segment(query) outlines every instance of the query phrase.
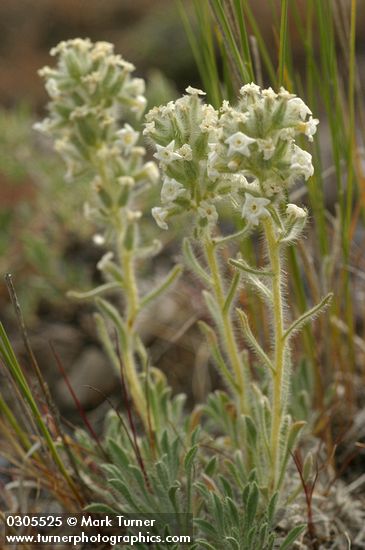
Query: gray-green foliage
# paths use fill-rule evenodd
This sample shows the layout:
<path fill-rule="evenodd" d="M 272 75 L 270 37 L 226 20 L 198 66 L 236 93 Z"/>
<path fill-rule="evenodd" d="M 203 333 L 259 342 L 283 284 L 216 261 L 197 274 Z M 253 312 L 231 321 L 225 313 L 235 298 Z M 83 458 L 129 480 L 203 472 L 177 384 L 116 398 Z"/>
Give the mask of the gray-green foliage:
<path fill-rule="evenodd" d="M 257 484 L 256 474 L 254 470 L 246 480 L 242 474 L 242 463 L 238 452 L 232 459 L 222 457 L 205 443 L 212 440 L 210 433 L 199 427 L 195 427 L 196 410 L 190 420 L 185 417 L 183 409 L 184 396 L 172 397 L 164 379 L 159 374 L 149 386 L 150 401 L 155 404 L 151 410 L 155 423 L 159 428 L 158 432 L 142 435 L 134 439 L 126 417 L 119 417 L 114 413 L 108 414 L 105 449 L 109 457 L 109 462 L 101 464 L 102 475 L 106 480 L 107 491 L 99 489 L 102 500 L 87 507 L 87 511 L 115 513 L 175 514 L 179 529 L 184 533 L 185 514 L 194 513 L 194 543 L 188 546 L 192 549 L 204 548 L 211 549 L 268 550 L 276 547 L 285 550 L 303 530 L 304 526 L 295 527 L 284 539 L 275 533 L 278 496 L 276 492 L 267 503 L 263 498 Z M 229 405 L 229 398 L 219 393 L 216 408 L 212 402 L 214 398 L 210 398 L 209 407 L 216 410 L 218 415 L 228 416 L 223 407 Z M 156 548 L 166 548 L 163 544 Z M 135 547 L 144 548 L 143 544 Z"/>
<path fill-rule="evenodd" d="M 146 240 L 140 230 L 140 194 L 160 177 L 155 163 L 145 161 L 146 150 L 138 145 L 139 133 L 131 126 L 134 114 L 141 115 L 145 104 L 143 80 L 132 77 L 133 67 L 114 52 L 112 45 L 78 39 L 62 43 L 51 52 L 58 57 L 58 66 L 41 70 L 51 99 L 48 118 L 39 127 L 51 135 L 68 168 L 67 177 L 75 181 L 81 174 L 90 181 L 92 192 L 85 212 L 103 231 L 94 240 L 109 247 L 97 265 L 107 282 L 88 293 L 72 293 L 78 299 L 93 298 L 101 314 L 96 314 L 96 322 L 107 353 L 122 376 L 142 424 L 142 433 L 137 432 L 129 413 L 128 419 L 110 418 L 104 448 L 110 460 L 101 467 L 110 495 L 88 509 L 101 507 L 132 512 L 195 513 L 197 537 L 207 547 L 272 548 L 275 540 L 275 504 L 286 502 L 282 491 L 289 458 L 304 423 L 294 421 L 287 412 L 291 378 L 290 337 L 323 310 L 329 301 L 329 295 L 291 324 L 286 316 L 283 258 L 290 244 L 301 235 L 308 211 L 288 201 L 288 190 L 298 179 L 307 180 L 313 175 L 312 156 L 297 144 L 301 134 L 312 140 L 318 122 L 302 100 L 282 88 L 277 93 L 252 83 L 241 87 L 239 99 L 234 105 L 224 101 L 219 111 L 202 100 L 204 92 L 189 86 L 184 97 L 149 111 L 144 133 L 155 145 L 162 177 L 161 204 L 151 211 L 160 228 L 168 229 L 167 220 L 188 213 L 193 219 L 193 239 L 185 241 L 183 249 L 187 263 L 204 284 L 203 298 L 216 327 L 201 323 L 215 361 L 231 394 L 218 393 L 208 397 L 203 422 L 196 411 L 190 417 L 183 414 L 181 397 L 170 397 L 170 391 L 149 366 L 148 354 L 137 332 L 138 313 L 171 285 L 181 272 L 180 265 L 172 269 L 157 287 L 144 294 L 139 291 L 136 262 L 159 252 L 159 243 Z M 244 283 L 262 301 L 269 313 L 272 344 L 265 350 L 245 311 L 234 308 Z M 232 246 L 258 229 L 264 233 L 268 260 L 264 268 L 250 264 L 244 256 L 232 255 Z M 236 231 L 221 235 L 219 216 L 221 202 L 228 204 L 232 213 L 240 212 L 244 224 Z M 119 290 L 124 302 L 121 310 L 104 296 L 109 292 Z M 256 358 L 253 363 L 236 334 L 240 322 L 244 339 Z M 231 275 L 221 260 L 224 254 L 230 259 Z M 289 541 L 302 531 L 298 528 L 289 534 Z M 111 325 L 117 338 L 109 331 Z"/>

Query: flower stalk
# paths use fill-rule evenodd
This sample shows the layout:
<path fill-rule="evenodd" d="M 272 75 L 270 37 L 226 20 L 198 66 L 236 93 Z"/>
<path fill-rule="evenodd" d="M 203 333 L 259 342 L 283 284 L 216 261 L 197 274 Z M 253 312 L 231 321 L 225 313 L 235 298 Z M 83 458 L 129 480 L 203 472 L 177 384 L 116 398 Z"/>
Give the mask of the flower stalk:
<path fill-rule="evenodd" d="M 115 53 L 112 45 L 105 42 L 92 43 L 89 39 L 75 39 L 61 43 L 50 52 L 59 59 L 55 68 L 45 67 L 40 71 L 51 99 L 48 107 L 49 115 L 37 128 L 55 139 L 55 149 L 62 155 L 67 167 L 67 180 L 75 182 L 86 179 L 91 186 L 90 201 L 85 206 L 86 218 L 100 227 L 100 233 L 94 236 L 94 243 L 106 247 L 107 251 L 97 265 L 107 282 L 92 291 L 70 294 L 79 299 L 96 298 L 96 304 L 102 314 L 96 317 L 100 338 L 116 370 L 123 368 L 131 400 L 147 432 L 154 418 L 148 419 L 144 380 L 145 360 L 146 353 L 136 331 L 138 315 L 144 307 L 169 287 L 180 276 L 181 269 L 176 265 L 168 275 L 163 285 L 159 285 L 146 297 L 141 296 L 135 266 L 137 258 L 148 258 L 158 253 L 161 247 L 159 241 L 146 242 L 141 239 L 140 222 L 143 213 L 136 209 L 137 196 L 159 180 L 159 172 L 154 162 L 145 162 L 146 150 L 137 144 L 141 134 L 126 122 L 142 116 L 146 105 L 144 80 L 132 76 L 133 66 Z M 123 307 L 120 313 L 116 307 L 100 296 L 115 288 L 120 291 Z M 118 335 L 117 351 L 110 333 L 110 324 Z"/>
<path fill-rule="evenodd" d="M 289 360 L 289 354 L 284 337 L 284 303 L 282 287 L 282 273 L 280 243 L 278 239 L 273 221 L 267 218 L 263 223 L 267 244 L 271 270 L 273 274 L 272 281 L 273 328 L 274 336 L 274 369 L 272 373 L 272 410 L 270 443 L 272 467 L 272 489 L 276 491 L 279 472 L 278 464 L 280 459 L 281 430 L 283 418 L 286 409 L 285 388 L 283 387 L 284 379 L 288 381 Z"/>
<path fill-rule="evenodd" d="M 234 330 L 230 309 L 225 307 L 226 301 L 225 288 L 218 262 L 215 242 L 207 238 L 203 244 L 208 265 L 211 275 L 213 292 L 221 315 L 221 327 L 220 325 L 221 338 L 225 352 L 230 364 L 235 377 L 235 381 L 238 389 L 236 395 L 239 414 L 248 414 L 249 410 L 247 393 L 248 385 L 242 364 Z"/>

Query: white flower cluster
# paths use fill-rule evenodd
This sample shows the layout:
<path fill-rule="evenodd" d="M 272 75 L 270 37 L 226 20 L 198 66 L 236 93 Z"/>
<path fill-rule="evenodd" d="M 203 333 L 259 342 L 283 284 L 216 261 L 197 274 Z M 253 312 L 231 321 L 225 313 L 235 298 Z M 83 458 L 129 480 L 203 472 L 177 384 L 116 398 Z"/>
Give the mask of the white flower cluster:
<path fill-rule="evenodd" d="M 216 224 L 218 216 L 214 203 L 230 189 L 224 190 L 223 181 L 215 181 L 210 178 L 208 168 L 208 160 L 210 143 L 216 139 L 217 125 L 219 113 L 210 105 L 203 104 L 202 97 L 206 94 L 202 91 L 188 86 L 186 95 L 174 102 L 169 102 L 166 106 L 156 107 L 147 114 L 144 134 L 155 143 L 156 150 L 155 157 L 159 162 L 163 177 L 163 183 L 161 191 L 161 200 L 162 206 L 153 208 L 152 213 L 160 228 L 167 229 L 167 219 L 176 214 L 188 211 L 194 212 L 197 217 L 197 226 L 198 232 L 208 230 Z"/>
<path fill-rule="evenodd" d="M 50 54 L 58 57 L 58 62 L 55 68 L 45 67 L 40 72 L 51 100 L 48 106 L 49 116 L 35 128 L 52 136 L 55 141 L 55 148 L 65 160 L 67 167 L 67 179 L 72 180 L 80 176 L 86 176 L 93 180 L 93 187 L 97 192 L 99 208 L 88 210 L 100 221 L 106 222 L 111 211 L 116 213 L 128 205 L 132 190 L 148 183 L 155 183 L 159 178 L 159 173 L 155 162 L 144 163 L 145 149 L 137 145 L 140 135 L 131 125 L 125 124 L 121 127 L 120 121 L 126 114 L 129 118 L 131 113 L 138 117 L 142 116 L 146 103 L 144 95 L 145 85 L 143 79 L 131 77 L 134 66 L 114 53 L 113 45 L 105 42 L 92 43 L 89 39 L 76 39 L 62 42 Z"/>
<path fill-rule="evenodd" d="M 295 143 L 296 136 L 303 133 L 311 142 L 319 121 L 313 118 L 310 110 L 301 99 L 281 88 L 278 94 L 271 89 L 263 89 L 252 83 L 241 87 L 240 99 L 234 107 L 225 100 L 219 112 L 211 106 L 203 103 L 201 97 L 205 93 L 189 87 L 187 95 L 176 101 L 148 112 L 144 133 L 155 142 L 157 150 L 155 156 L 159 161 L 164 177 L 161 195 L 162 206 L 154 209 L 153 214 L 160 227 L 167 229 L 166 219 L 184 210 L 195 210 L 198 215 L 198 226 L 211 229 L 217 221 L 217 214 L 214 203 L 225 196 L 230 196 L 242 210 L 242 217 L 253 226 L 258 225 L 259 221 L 269 215 L 271 206 L 282 204 L 285 198 L 285 191 L 297 180 L 303 178 L 307 180 L 313 173 L 312 156 Z M 290 208 L 286 211 L 288 222 L 307 216 L 304 209 Z"/>

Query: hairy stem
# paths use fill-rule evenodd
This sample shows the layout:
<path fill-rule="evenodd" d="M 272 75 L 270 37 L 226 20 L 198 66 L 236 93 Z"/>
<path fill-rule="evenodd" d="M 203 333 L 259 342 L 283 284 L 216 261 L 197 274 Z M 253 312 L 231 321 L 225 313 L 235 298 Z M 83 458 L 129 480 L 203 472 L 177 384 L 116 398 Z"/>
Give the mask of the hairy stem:
<path fill-rule="evenodd" d="M 234 333 L 234 329 L 230 311 L 225 308 L 226 299 L 222 277 L 219 267 L 214 242 L 206 238 L 204 245 L 205 253 L 208 265 L 211 273 L 213 290 L 220 312 L 222 323 L 218 328 L 221 333 L 221 337 L 225 350 L 227 356 L 229 360 L 236 379 L 237 385 L 239 389 L 238 402 L 240 412 L 244 414 L 248 414 L 247 391 L 247 384 L 244 375 L 244 371 L 240 356 L 239 351 Z"/>
<path fill-rule="evenodd" d="M 269 258 L 273 274 L 272 283 L 273 313 L 274 349 L 274 365 L 272 395 L 272 418 L 270 443 L 272 467 L 272 491 L 277 489 L 280 455 L 280 445 L 282 421 L 285 413 L 284 387 L 285 381 L 285 362 L 286 346 L 284 337 L 284 302 L 282 294 L 282 275 L 280 251 L 280 245 L 277 240 L 273 221 L 271 218 L 263 221 L 267 241 Z"/>
<path fill-rule="evenodd" d="M 133 254 L 133 250 L 127 250 L 124 245 L 125 228 L 120 227 L 117 234 L 118 238 L 119 260 L 124 279 L 124 289 L 126 332 L 126 338 L 125 349 L 120 350 L 122 357 L 128 389 L 134 405 L 147 431 L 148 425 L 146 399 L 138 372 L 134 353 L 135 349 L 134 341 L 136 320 L 139 308 L 139 296 L 136 278 Z"/>

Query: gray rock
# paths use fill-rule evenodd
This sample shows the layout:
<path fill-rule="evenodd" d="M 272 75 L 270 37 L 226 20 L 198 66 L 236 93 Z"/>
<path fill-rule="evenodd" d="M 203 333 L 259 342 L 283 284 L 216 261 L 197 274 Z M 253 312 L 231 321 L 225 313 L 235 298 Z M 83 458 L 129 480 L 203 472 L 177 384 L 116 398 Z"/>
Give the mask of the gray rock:
<path fill-rule="evenodd" d="M 89 347 L 84 350 L 73 365 L 69 375 L 69 381 L 74 391 L 82 406 L 87 409 L 97 405 L 108 395 L 113 391 L 118 383 L 118 376 L 113 370 L 105 354 L 99 349 L 95 347 Z M 75 408 L 74 401 L 68 389 L 64 380 L 60 379 L 56 384 L 54 392 L 55 399 L 61 408 L 70 410 Z"/>

